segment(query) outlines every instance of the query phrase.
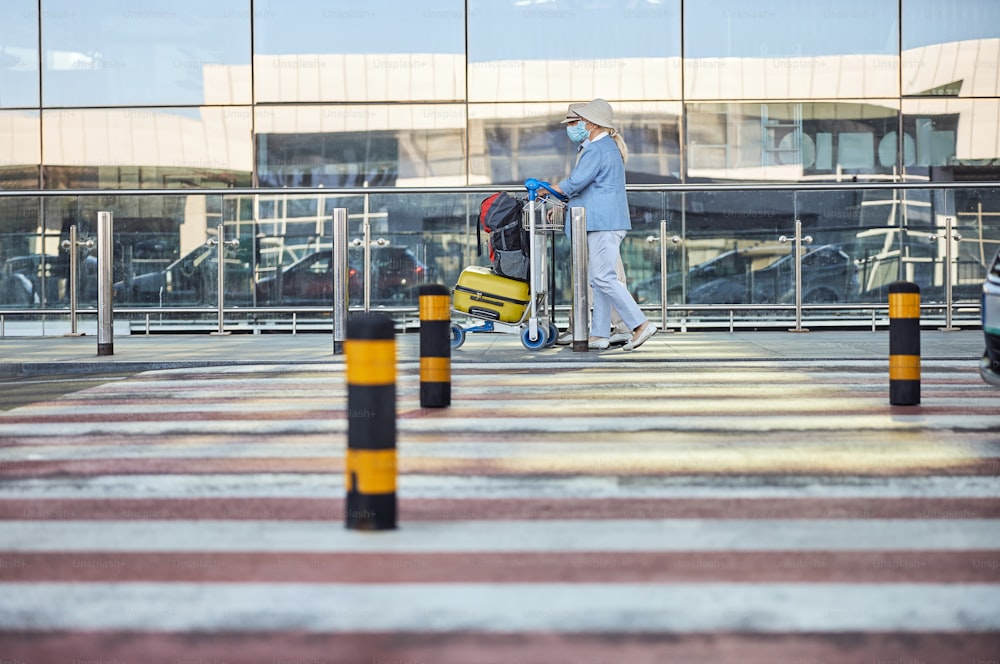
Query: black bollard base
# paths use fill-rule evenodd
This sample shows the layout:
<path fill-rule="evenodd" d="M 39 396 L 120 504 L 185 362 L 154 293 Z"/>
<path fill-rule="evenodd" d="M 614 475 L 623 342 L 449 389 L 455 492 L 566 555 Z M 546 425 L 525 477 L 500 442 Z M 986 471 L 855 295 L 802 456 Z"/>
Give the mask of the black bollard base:
<path fill-rule="evenodd" d="M 920 380 L 890 380 L 890 405 L 919 405 L 921 396 L 920 391 Z"/>
<path fill-rule="evenodd" d="M 395 493 L 389 494 L 363 495 L 356 492 L 348 492 L 345 507 L 345 524 L 348 529 L 368 531 L 390 530 L 396 528 L 397 522 L 397 501 Z"/>
<path fill-rule="evenodd" d="M 421 407 L 430 408 L 450 407 L 451 399 L 451 382 L 420 382 L 420 399 Z"/>
<path fill-rule="evenodd" d="M 114 344 L 112 343 L 98 343 L 97 348 L 97 356 L 110 356 L 114 354 L 113 348 Z"/>

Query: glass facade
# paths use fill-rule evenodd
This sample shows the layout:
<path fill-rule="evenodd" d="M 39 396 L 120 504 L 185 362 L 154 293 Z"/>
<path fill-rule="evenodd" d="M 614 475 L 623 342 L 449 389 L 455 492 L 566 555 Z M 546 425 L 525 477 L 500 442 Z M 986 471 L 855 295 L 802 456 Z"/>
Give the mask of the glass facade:
<path fill-rule="evenodd" d="M 528 177 L 557 181 L 568 173 L 576 156 L 560 122 L 567 103 L 608 98 L 631 153 L 626 167 L 635 229 L 624 246 L 635 297 L 650 307 L 666 298 L 675 303 L 787 302 L 787 289 L 699 289 L 698 276 L 729 270 L 780 272 L 781 251 L 764 249 L 800 220 L 816 241 L 834 247 L 825 259 L 853 273 L 816 302 L 870 302 L 881 293 L 874 273 L 905 277 L 913 269 L 930 285 L 941 283 L 941 249 L 929 240 L 949 216 L 972 225 L 954 255 L 988 260 L 1000 235 L 1000 4 L 992 0 L 817 0 L 716 0 L 372 0 L 178 0 L 162 7 L 126 0 L 5 0 L 0 30 L 0 189 L 178 189 L 177 197 L 0 197 L 0 262 L 7 285 L 0 293 L 0 307 L 65 307 L 67 286 L 36 283 L 66 273 L 64 241 L 71 225 L 86 233 L 98 209 L 115 209 L 121 297 L 131 306 L 212 305 L 211 287 L 180 287 L 183 261 L 219 231 L 242 240 L 226 302 L 233 306 L 323 303 L 258 283 L 330 244 L 328 211 L 347 201 L 354 236 L 373 223 L 384 243 L 409 253 L 358 265 L 360 283 L 382 279 L 376 299 L 413 306 L 412 293 L 398 298 L 375 264 L 407 264 L 413 279 L 454 282 L 462 265 L 478 261 L 474 228 L 480 195 L 461 193 L 462 187 L 518 186 Z M 182 189 L 452 187 L 453 194 L 289 197 L 184 195 Z M 648 192 L 649 185 L 858 182 L 855 192 Z M 865 183 L 958 181 L 992 182 L 974 196 L 863 188 Z M 658 234 L 661 220 L 684 241 L 669 253 L 671 275 L 660 275 L 658 248 L 644 239 Z M 157 274 L 156 298 L 127 287 L 144 274 Z M 207 276 L 210 259 L 196 262 Z M 24 291 L 21 272 L 34 286 Z"/>

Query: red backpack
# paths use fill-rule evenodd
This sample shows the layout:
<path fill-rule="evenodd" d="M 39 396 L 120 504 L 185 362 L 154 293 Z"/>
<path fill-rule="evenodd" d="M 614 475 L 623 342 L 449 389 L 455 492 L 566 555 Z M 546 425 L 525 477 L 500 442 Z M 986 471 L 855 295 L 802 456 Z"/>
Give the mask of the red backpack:
<path fill-rule="evenodd" d="M 477 228 L 477 238 L 481 253 L 481 238 L 478 234 L 481 229 L 489 235 L 488 248 L 489 258 L 495 272 L 500 275 L 519 280 L 527 280 L 529 270 L 527 234 L 523 227 L 522 219 L 525 202 L 505 192 L 498 192 L 483 200 L 480 205 L 479 224 Z"/>

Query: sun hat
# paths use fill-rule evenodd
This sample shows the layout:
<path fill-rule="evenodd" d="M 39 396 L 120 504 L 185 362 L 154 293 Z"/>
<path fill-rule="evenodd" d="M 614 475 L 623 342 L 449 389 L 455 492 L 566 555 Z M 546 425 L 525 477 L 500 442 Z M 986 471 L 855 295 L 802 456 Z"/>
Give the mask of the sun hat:
<path fill-rule="evenodd" d="M 614 124 L 614 114 L 611 106 L 606 100 L 598 98 L 572 110 L 578 115 L 588 121 L 601 127 L 609 129 L 615 129 Z"/>
<path fill-rule="evenodd" d="M 560 122 L 565 123 L 576 122 L 582 118 L 576 113 L 576 110 L 586 105 L 585 102 L 570 103 L 567 109 L 565 119 Z"/>

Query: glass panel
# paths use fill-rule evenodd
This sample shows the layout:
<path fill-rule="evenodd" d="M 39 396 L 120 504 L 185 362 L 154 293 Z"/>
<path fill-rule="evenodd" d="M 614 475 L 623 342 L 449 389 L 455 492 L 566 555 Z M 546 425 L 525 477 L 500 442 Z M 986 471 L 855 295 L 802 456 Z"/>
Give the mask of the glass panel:
<path fill-rule="evenodd" d="M 959 190 L 952 193 L 952 198 L 955 217 L 954 228 L 962 239 L 952 245 L 955 264 L 953 268 L 953 298 L 979 300 L 981 296 L 984 277 L 992 259 L 1000 249 L 1000 189 L 983 188 L 974 190 Z"/>
<path fill-rule="evenodd" d="M 39 170 L 41 150 L 39 113 L 35 111 L 0 111 L 0 145 L 5 146 L 0 152 L 0 189 L 33 189 L 39 187 Z"/>
<path fill-rule="evenodd" d="M 680 99 L 680 0 L 641 0 L 625 3 L 614 0 L 554 0 L 543 3 L 500 3 L 490 0 L 469 0 L 469 101 L 519 101 L 587 100 L 596 97 L 641 100 Z M 573 35 L 578 26 L 599 26 L 600 38 L 585 38 Z"/>
<path fill-rule="evenodd" d="M 470 245 L 469 207 L 465 197 L 452 195 L 348 196 L 333 194 L 295 195 L 277 194 L 258 196 L 261 213 L 279 211 L 278 216 L 268 219 L 258 218 L 255 235 L 257 246 L 257 304 L 265 306 L 328 306 L 332 304 L 332 216 L 335 208 L 346 208 L 348 215 L 348 294 L 351 307 L 363 306 L 367 284 L 370 305 L 378 307 L 417 307 L 419 286 L 433 282 L 453 284 L 464 266 L 475 259 L 475 247 Z M 370 243 L 367 266 L 364 245 L 366 224 Z M 296 217 L 292 216 L 309 208 L 323 213 Z"/>
<path fill-rule="evenodd" d="M 401 2 L 394 0 L 374 0 L 363 3 L 331 2 L 327 0 L 257 0 L 254 4 L 254 93 L 258 102 L 300 102 L 459 100 L 464 98 L 465 13 L 463 0 L 424 0 L 420 2 Z"/>
<path fill-rule="evenodd" d="M 45 247 L 39 228 L 40 201 L 36 198 L 0 198 L 0 308 L 25 308 L 51 305 L 53 293 L 58 291 L 59 286 L 46 259 L 46 248 L 52 254 L 58 253 L 57 242 L 52 242 L 50 247 Z"/>
<path fill-rule="evenodd" d="M 855 267 L 857 284 L 854 296 L 845 301 L 883 304 L 887 302 L 889 284 L 899 280 L 914 281 L 921 289 L 921 301 L 926 303 L 945 302 L 946 270 L 951 270 L 952 295 L 957 300 L 978 300 L 986 265 L 1000 244 L 1000 194 L 995 190 L 861 190 L 848 192 L 797 192 L 796 197 L 798 212 L 803 221 L 804 233 L 814 237 L 810 250 L 819 245 L 829 245 L 849 255 Z M 948 217 L 963 240 L 946 245 Z M 808 300 L 809 277 L 804 282 L 804 299 Z M 952 264 L 948 268 L 949 250 Z"/>
<path fill-rule="evenodd" d="M 903 94 L 921 96 L 982 97 L 996 97 L 1000 91 L 1000 78 L 997 74 L 1000 58 L 1000 4 L 992 0 L 966 0 L 962 2 L 944 3 L 931 0 L 903 0 Z"/>
<path fill-rule="evenodd" d="M 698 103 L 688 105 L 688 177 L 716 180 L 769 181 L 838 180 L 847 175 L 871 178 L 890 177 L 897 172 L 895 146 L 882 143 L 889 137 L 894 143 L 898 124 L 897 102 L 890 100 L 871 100 L 867 102 L 725 103 Z"/>
<path fill-rule="evenodd" d="M 678 296 L 678 301 L 690 304 L 768 304 L 787 303 L 787 281 L 779 263 L 790 254 L 790 246 L 779 242 L 779 236 L 788 234 L 787 229 L 794 226 L 794 209 L 791 195 L 781 192 L 748 192 L 697 192 L 686 194 L 683 211 L 686 232 L 682 249 L 687 269 L 676 275 L 668 275 L 668 303 Z"/>
<path fill-rule="evenodd" d="M 465 111 L 460 105 L 422 106 L 272 107 L 256 109 L 256 142 L 258 177 L 261 186 L 453 186 L 465 184 Z"/>
<path fill-rule="evenodd" d="M 1000 99 L 909 99 L 903 101 L 903 125 L 905 134 L 914 146 L 907 170 L 908 175 L 927 176 L 929 167 L 948 167 L 962 171 L 981 170 L 995 177 L 1000 163 Z"/>
<path fill-rule="evenodd" d="M 249 186 L 252 161 L 250 112 L 248 108 L 202 107 L 204 108 L 74 110 L 56 110 L 43 112 L 45 187 L 49 189 L 74 188 L 160 188 Z"/>
<path fill-rule="evenodd" d="M 114 269 L 116 318 L 143 330 L 149 318 L 128 312 L 136 308 L 151 312 L 161 306 L 198 307 L 202 313 L 163 312 L 154 319 L 154 329 L 214 329 L 218 286 L 217 244 L 220 223 L 225 241 L 239 240 L 241 246 L 225 248 L 226 307 L 281 306 L 300 311 L 299 322 L 329 326 L 331 215 L 336 207 L 348 208 L 349 240 L 362 240 L 367 220 L 372 244 L 367 267 L 362 245 L 349 250 L 349 296 L 352 309 L 362 308 L 366 283 L 370 289 L 370 307 L 388 312 L 416 310 L 418 285 L 428 281 L 453 286 L 464 266 L 487 263 L 476 251 L 475 222 L 481 195 L 447 193 L 347 195 L 333 193 L 287 194 L 277 190 L 271 196 L 179 194 L 175 195 L 31 198 L 0 198 L 0 244 L 4 249 L 0 282 L 0 309 L 67 308 L 71 284 L 76 286 L 81 307 L 95 306 L 97 256 L 84 242 L 94 237 L 97 211 L 114 213 Z M 728 327 L 732 310 L 737 325 L 787 325 L 794 313 L 794 262 L 791 241 L 796 217 L 812 241 L 803 245 L 803 300 L 811 320 L 871 321 L 871 312 L 851 305 L 886 306 L 888 285 L 901 278 L 919 284 L 923 303 L 943 303 L 949 278 L 955 300 L 976 305 L 986 264 L 1000 246 L 1000 189 L 861 189 L 810 192 L 740 191 L 680 193 L 630 192 L 629 200 L 633 227 L 622 247 L 629 289 L 651 314 L 661 301 L 659 222 L 667 221 L 667 285 L 673 328 L 681 317 L 687 326 Z M 554 298 L 562 322 L 570 304 L 569 244 L 561 232 L 555 232 Z M 61 246 L 73 226 L 78 227 L 77 274 L 69 275 L 70 253 Z M 289 326 L 287 314 L 247 317 L 248 325 Z M 945 243 L 948 219 L 963 240 Z"/>
<path fill-rule="evenodd" d="M 565 116 L 566 104 L 477 104 L 469 106 L 470 146 L 470 184 L 521 184 L 528 177 L 557 182 L 569 173 L 576 158 L 576 146 L 568 140 L 562 120 Z M 612 102 L 616 124 L 629 147 L 626 175 L 628 183 L 677 181 L 680 168 L 678 140 L 680 104 L 625 103 Z"/>
<path fill-rule="evenodd" d="M 841 0 L 804 3 L 797 0 L 779 0 L 763 4 L 756 0 L 722 0 L 714 2 L 689 2 L 685 4 L 684 28 L 685 34 L 684 72 L 686 97 L 695 99 L 752 98 L 766 99 L 783 98 L 803 99 L 885 97 L 898 95 L 899 85 L 898 58 L 898 21 L 896 0 Z"/>
<path fill-rule="evenodd" d="M 124 0 L 94 0 L 84 3 L 73 0 L 44 0 L 42 41 L 44 50 L 43 101 L 45 106 L 93 106 L 250 104 L 250 15 L 248 0 L 178 0 L 162 5 L 144 5 Z"/>
<path fill-rule="evenodd" d="M 37 107 L 39 103 L 38 73 L 39 69 L 38 40 L 38 0 L 7 0 L 4 4 L 3 19 L 0 23 L 0 108 L 27 107 Z"/>

